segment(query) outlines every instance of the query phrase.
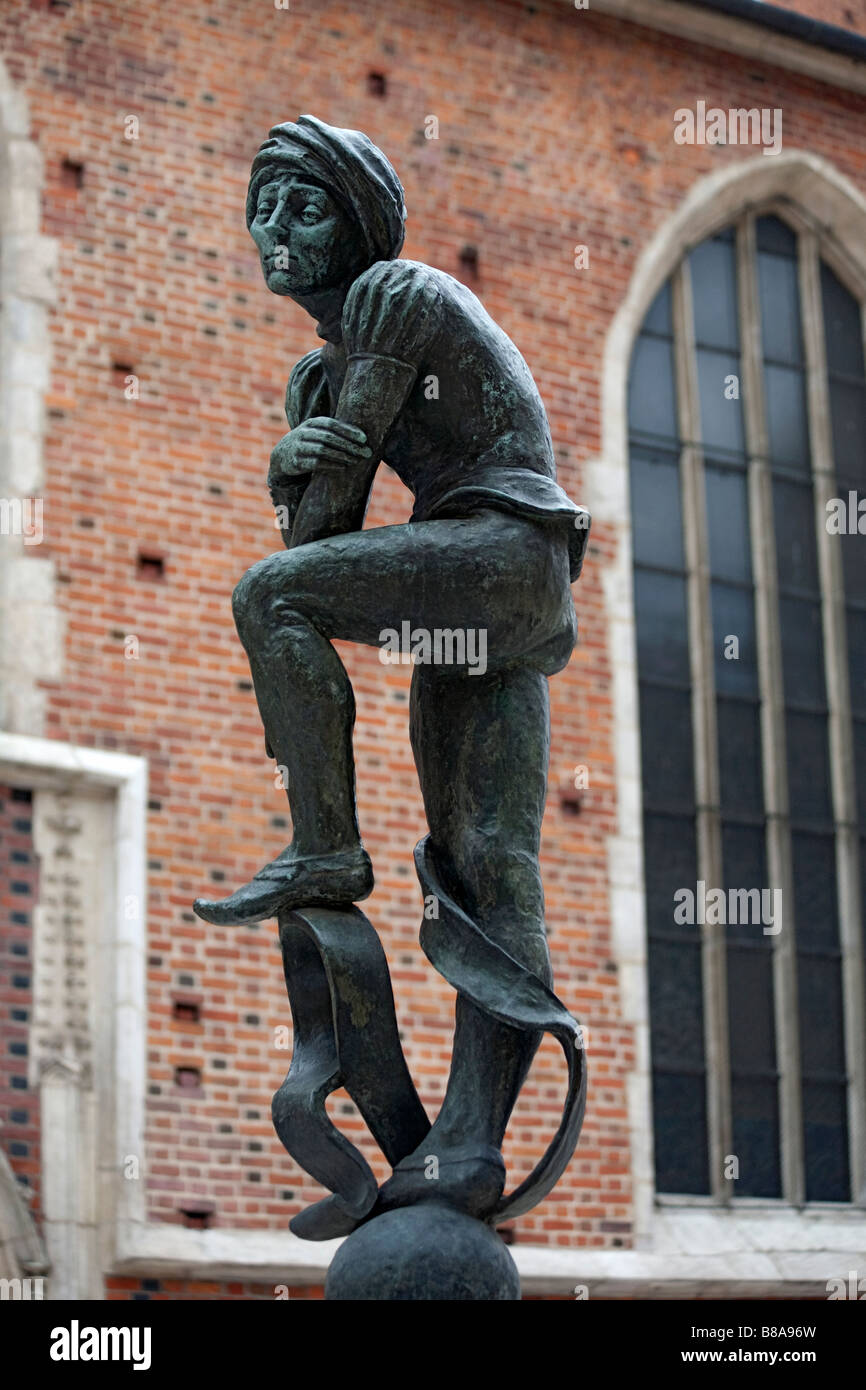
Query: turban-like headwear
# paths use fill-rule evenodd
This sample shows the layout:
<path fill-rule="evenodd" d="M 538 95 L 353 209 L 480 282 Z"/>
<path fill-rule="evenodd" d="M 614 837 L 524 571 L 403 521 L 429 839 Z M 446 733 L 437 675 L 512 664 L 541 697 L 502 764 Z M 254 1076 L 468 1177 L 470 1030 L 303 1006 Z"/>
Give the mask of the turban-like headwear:
<path fill-rule="evenodd" d="M 300 115 L 296 124 L 289 122 L 274 127 L 256 155 L 252 165 L 246 207 L 247 226 L 255 217 L 259 189 L 277 175 L 297 170 L 324 187 L 356 221 L 365 239 L 371 262 L 397 258 L 403 245 L 405 216 L 404 190 L 394 169 L 384 154 L 362 132 L 331 126 L 310 115 Z"/>

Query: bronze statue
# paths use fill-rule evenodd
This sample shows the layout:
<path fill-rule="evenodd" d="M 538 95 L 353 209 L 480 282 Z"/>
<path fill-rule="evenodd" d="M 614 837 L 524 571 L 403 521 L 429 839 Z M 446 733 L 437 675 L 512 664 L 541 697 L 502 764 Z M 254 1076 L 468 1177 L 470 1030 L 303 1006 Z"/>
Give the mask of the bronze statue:
<path fill-rule="evenodd" d="M 547 416 L 526 362 L 469 288 L 442 271 L 400 258 L 406 213 L 402 185 L 387 158 L 363 135 L 305 116 L 273 129 L 253 161 L 246 210 L 267 286 L 312 314 L 323 345 L 300 359 L 290 375 L 286 409 L 290 429 L 271 454 L 269 485 L 286 548 L 249 569 L 234 591 L 234 615 L 249 660 L 269 753 L 287 770 L 293 842 L 249 882 L 223 901 L 196 901 L 195 911 L 212 924 L 238 924 L 278 917 L 295 1030 L 293 1067 L 274 1101 L 274 1119 L 285 1146 L 334 1193 L 292 1220 L 292 1230 L 314 1239 L 359 1231 L 339 1252 L 344 1272 L 366 1226 L 367 1255 L 329 1297 L 514 1297 L 499 1254 L 491 1257 L 498 1272 L 479 1294 L 442 1293 L 449 1278 L 406 1275 L 408 1293 L 383 1274 L 381 1243 L 388 1214 L 418 1207 L 415 1226 L 471 1220 L 486 1251 L 494 1224 L 536 1204 L 560 1176 L 577 1140 L 586 1093 L 579 1028 L 552 992 L 538 856 L 549 750 L 548 678 L 566 666 L 577 636 L 570 586 L 580 572 L 590 519 L 558 486 Z M 399 1047 L 387 969 L 375 932 L 357 906 L 373 890 L 373 871 L 359 834 L 354 791 L 352 688 L 332 639 L 382 646 L 387 633 L 402 631 L 419 640 L 411 687 L 411 740 L 430 831 L 415 852 L 426 905 L 420 940 L 432 962 L 458 991 L 451 1073 L 443 1105 L 431 1127 L 418 1100 Z M 531 1177 L 508 1198 L 501 1149 L 505 1127 L 545 1027 L 555 1033 L 567 1053 L 571 1085 L 560 1131 Z M 323 1099 L 340 1084 L 354 1097 L 395 1171 L 379 1191 L 365 1160 L 327 1120 Z M 391 466 L 416 498 L 408 523 L 363 530 L 368 494 L 381 459 Z M 403 1218 L 387 1222 L 390 1244 L 408 1239 Z M 466 633 L 485 635 L 482 662 Z M 377 1293 L 357 1293 L 377 1279 Z"/>

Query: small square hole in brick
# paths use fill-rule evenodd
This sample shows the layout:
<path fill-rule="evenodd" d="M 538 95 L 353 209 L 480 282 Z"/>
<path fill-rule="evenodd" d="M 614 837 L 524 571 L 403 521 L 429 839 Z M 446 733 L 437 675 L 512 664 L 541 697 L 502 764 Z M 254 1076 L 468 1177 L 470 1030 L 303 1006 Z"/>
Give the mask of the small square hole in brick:
<path fill-rule="evenodd" d="M 201 1087 L 201 1073 L 199 1068 L 189 1067 L 177 1067 L 175 1070 L 175 1084 L 180 1087 L 186 1089 L 195 1089 Z"/>
<path fill-rule="evenodd" d="M 164 576 L 164 561 L 162 557 L 139 552 L 137 563 L 137 573 L 139 578 L 149 581 L 160 581 Z"/>
<path fill-rule="evenodd" d="M 368 72 L 367 82 L 368 92 L 372 95 L 381 98 L 385 98 L 387 91 L 387 81 L 386 77 L 383 73 L 375 71 Z"/>
<path fill-rule="evenodd" d="M 183 1219 L 183 1223 L 187 1228 L 198 1229 L 207 1229 L 212 1225 L 215 1212 L 213 1206 L 201 1204 L 202 1205 L 188 1205 L 177 1208 Z"/>
<path fill-rule="evenodd" d="M 200 1023 L 200 1006 L 198 1002 L 182 999 L 175 999 L 173 1003 L 173 1017 L 176 1021 L 192 1023 Z"/>
<path fill-rule="evenodd" d="M 459 263 L 461 271 L 467 278 L 478 279 L 480 261 L 478 248 L 471 245 L 464 245 L 459 254 Z"/>
<path fill-rule="evenodd" d="M 84 164 L 69 158 L 62 160 L 60 171 L 60 178 L 61 184 L 65 189 L 78 190 L 83 187 L 84 177 Z"/>
<path fill-rule="evenodd" d="M 133 365 L 127 362 L 115 361 L 112 364 L 112 370 L 114 385 L 122 388 L 127 386 L 127 378 L 135 375 Z"/>

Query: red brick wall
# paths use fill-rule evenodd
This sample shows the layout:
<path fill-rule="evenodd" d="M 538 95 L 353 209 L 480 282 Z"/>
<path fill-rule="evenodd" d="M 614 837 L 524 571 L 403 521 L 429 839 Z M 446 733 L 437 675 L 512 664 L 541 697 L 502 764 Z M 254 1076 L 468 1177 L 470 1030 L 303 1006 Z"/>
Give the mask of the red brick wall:
<path fill-rule="evenodd" d="M 82 2 L 64 8 L 18 4 L 0 13 L 0 36 L 11 75 L 25 90 L 47 169 L 43 229 L 62 243 L 47 448 L 46 544 L 58 564 L 60 600 L 68 618 L 65 679 L 50 689 L 49 736 L 146 755 L 150 763 L 148 1194 L 153 1216 L 175 1222 L 194 1204 L 212 1204 L 214 1224 L 278 1228 L 321 1191 L 292 1165 L 272 1134 L 268 1102 L 288 1063 L 273 1030 L 289 1020 L 272 925 L 245 931 L 205 928 L 189 911 L 196 893 L 243 881 L 288 840 L 287 809 L 266 756 L 245 660 L 230 623 L 229 592 L 247 566 L 278 545 L 264 486 L 269 451 L 285 428 L 281 405 L 289 366 L 317 341 L 310 320 L 265 292 L 242 214 L 249 161 L 271 124 L 306 111 L 365 130 L 392 156 L 408 192 L 408 255 L 457 273 L 462 246 L 479 248 L 478 293 L 525 353 L 548 406 L 563 485 L 581 501 L 581 462 L 600 450 L 600 373 L 604 338 L 641 250 L 699 177 L 754 151 L 674 145 L 673 110 L 703 97 L 712 105 L 783 106 L 786 147 L 816 150 L 862 187 L 866 182 L 863 98 L 753 62 L 739 62 L 554 0 L 417 0 L 411 7 L 381 0 L 355 5 L 297 0 L 284 12 L 258 0 L 191 0 L 185 4 Z M 597 524 L 577 597 L 582 639 L 567 672 L 552 681 L 553 745 L 543 861 L 558 992 L 591 1029 L 591 1097 L 580 1150 L 552 1198 L 517 1224 L 518 1241 L 617 1246 L 630 1241 L 631 1199 L 625 1085 L 634 1061 L 631 1029 L 623 1023 L 610 935 L 606 838 L 615 830 L 610 673 L 602 599 L 603 574 L 618 544 L 615 527 Z M 416 942 L 421 906 L 410 850 L 425 828 L 407 738 L 407 678 L 368 650 L 342 649 L 359 699 L 356 744 L 362 829 L 376 865 L 377 890 L 367 907 L 387 947 L 408 1058 L 425 1102 L 434 1108 L 444 1092 L 454 996 L 426 963 Z M 515 1183 L 531 1167 L 556 1123 L 562 1083 L 558 1049 L 544 1046 L 510 1127 L 507 1154 Z M 409 497 L 383 469 L 368 524 L 405 520 Z M 336 1097 L 341 1122 L 383 1171 L 352 1107 Z M 196 996 L 200 1022 L 174 1021 L 173 995 Z M 573 769 L 587 763 L 591 783 L 574 815 Z M 175 1086 L 177 1066 L 200 1068 L 201 1088 Z M 574 244 L 590 246 L 590 270 L 573 270 Z M 140 400 L 123 398 L 128 372 L 140 378 Z M 125 116 L 139 117 L 140 139 L 124 140 Z M 139 660 L 124 659 L 126 635 L 139 637 Z M 427 115 L 439 117 L 440 139 L 423 138 Z M 386 76 L 385 96 L 370 92 L 370 72 Z M 138 555 L 163 560 L 161 579 Z"/>
<path fill-rule="evenodd" d="M 28 1039 L 33 997 L 31 944 L 32 938 L 32 914 L 38 891 L 38 864 L 33 851 L 30 791 L 0 785 L 0 1145 L 29 1198 L 30 1210 L 38 1220 L 41 1210 L 39 1095 L 28 1086 Z"/>

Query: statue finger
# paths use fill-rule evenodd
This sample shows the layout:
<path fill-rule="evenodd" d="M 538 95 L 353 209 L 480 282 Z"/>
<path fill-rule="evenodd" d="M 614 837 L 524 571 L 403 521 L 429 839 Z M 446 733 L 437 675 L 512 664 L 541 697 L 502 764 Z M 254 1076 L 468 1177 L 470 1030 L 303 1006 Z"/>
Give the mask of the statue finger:
<path fill-rule="evenodd" d="M 366 434 L 361 428 L 333 417 L 314 417 L 306 422 L 304 427 L 305 431 L 323 431 L 343 438 L 350 442 L 366 443 Z"/>
<path fill-rule="evenodd" d="M 355 464 L 364 459 L 368 459 L 371 455 L 370 449 L 366 447 L 359 449 L 328 437 L 316 437 L 304 450 L 304 454 L 319 459 L 325 454 Z"/>
<path fill-rule="evenodd" d="M 358 439 L 346 436 L 334 431 L 317 427 L 305 432 L 304 440 L 320 445 L 324 445 L 358 457 L 369 457 L 370 450 L 364 437 Z"/>

